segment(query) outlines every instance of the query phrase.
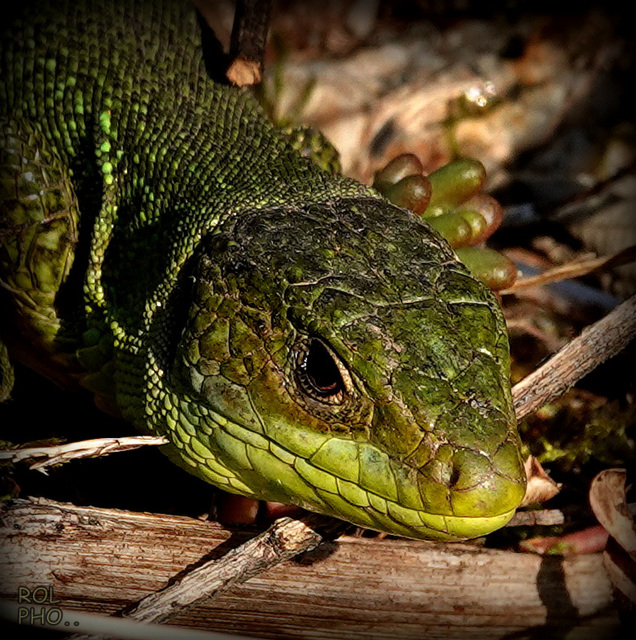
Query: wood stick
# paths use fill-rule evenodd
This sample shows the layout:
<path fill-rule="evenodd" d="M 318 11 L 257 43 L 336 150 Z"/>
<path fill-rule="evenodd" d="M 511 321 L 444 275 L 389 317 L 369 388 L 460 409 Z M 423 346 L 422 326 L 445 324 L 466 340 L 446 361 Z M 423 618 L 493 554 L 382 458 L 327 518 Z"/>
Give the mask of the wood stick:
<path fill-rule="evenodd" d="M 156 436 L 129 436 L 121 438 L 100 438 L 73 442 L 57 445 L 0 450 L 0 460 L 9 460 L 14 463 L 33 458 L 43 458 L 31 464 L 29 469 L 42 469 L 46 467 L 76 459 L 104 456 L 112 453 L 133 450 L 142 446 L 167 444 L 167 438 Z"/>
<path fill-rule="evenodd" d="M 231 64 L 226 73 L 228 79 L 235 85 L 242 86 L 257 84 L 261 81 L 264 54 L 271 10 L 271 0 L 237 0 L 233 29 L 231 36 L 230 51 Z"/>
<path fill-rule="evenodd" d="M 594 324 L 584 329 L 580 335 L 572 340 L 543 365 L 514 386 L 512 393 L 517 419 L 521 419 L 547 402 L 562 394 L 582 378 L 608 359 L 620 353 L 636 336 L 636 294 L 617 307 L 606 316 Z"/>
<path fill-rule="evenodd" d="M 324 543 L 298 561 L 286 560 L 246 582 L 233 582 L 233 587 L 180 612 L 173 622 L 177 625 L 262 637 L 344 640 L 363 635 L 367 640 L 439 638 L 500 638 L 521 636 L 550 623 L 572 631 L 586 619 L 597 627 L 615 628 L 619 622 L 612 605 L 612 588 L 604 572 L 600 553 L 562 558 L 502 551 L 462 543 L 446 544 L 412 540 L 358 538 L 347 536 Z M 0 576 L 0 597 L 16 600 L 19 587 L 34 595 L 36 587 L 45 587 L 64 609 L 69 631 L 73 629 L 73 610 L 113 614 L 129 603 L 142 600 L 204 557 L 238 558 L 241 543 L 254 534 L 248 530 L 229 531 L 217 524 L 179 516 L 149 514 L 67 505 L 39 498 L 0 504 Z"/>

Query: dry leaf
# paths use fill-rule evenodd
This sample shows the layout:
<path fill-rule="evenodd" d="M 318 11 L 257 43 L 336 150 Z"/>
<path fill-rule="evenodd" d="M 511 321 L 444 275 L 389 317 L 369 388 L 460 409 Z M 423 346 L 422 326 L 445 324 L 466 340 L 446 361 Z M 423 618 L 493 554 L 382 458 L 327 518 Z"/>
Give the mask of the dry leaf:
<path fill-rule="evenodd" d="M 543 502 L 553 497 L 559 493 L 561 486 L 552 480 L 536 458 L 530 455 L 524 463 L 527 479 L 527 484 L 525 496 L 520 506 Z"/>
<path fill-rule="evenodd" d="M 625 469 L 606 469 L 598 474 L 592 482 L 589 496 L 591 507 L 598 520 L 608 532 L 610 536 L 604 555 L 604 562 L 606 570 L 614 588 L 621 595 L 616 599 L 620 606 L 633 610 L 636 603 L 636 527 L 627 502 L 626 473 Z"/>
<path fill-rule="evenodd" d="M 593 479 L 590 489 L 589 498 L 592 509 L 599 522 L 630 556 L 636 563 L 636 526 L 629 510 L 626 493 L 626 471 L 622 469 L 607 469 L 602 471 Z"/>

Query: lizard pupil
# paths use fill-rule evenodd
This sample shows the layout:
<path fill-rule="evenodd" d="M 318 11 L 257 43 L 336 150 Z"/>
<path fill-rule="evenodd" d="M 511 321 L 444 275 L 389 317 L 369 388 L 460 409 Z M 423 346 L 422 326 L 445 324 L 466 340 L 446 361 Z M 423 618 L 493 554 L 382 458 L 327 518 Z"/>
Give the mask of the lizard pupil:
<path fill-rule="evenodd" d="M 299 379 L 303 388 L 309 395 L 316 396 L 320 399 L 327 398 L 341 394 L 344 390 L 345 386 L 337 364 L 326 346 L 319 339 L 312 339 L 300 364 Z"/>

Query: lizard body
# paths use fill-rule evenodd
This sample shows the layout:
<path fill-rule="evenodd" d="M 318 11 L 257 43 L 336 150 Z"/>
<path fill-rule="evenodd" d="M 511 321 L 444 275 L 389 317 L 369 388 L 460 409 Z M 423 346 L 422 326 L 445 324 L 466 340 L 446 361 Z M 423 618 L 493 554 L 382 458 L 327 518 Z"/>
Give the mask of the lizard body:
<path fill-rule="evenodd" d="M 2 189 L 0 279 L 4 288 L 3 315 L 43 355 L 94 392 L 99 403 L 121 413 L 141 431 L 169 437 L 166 454 L 190 472 L 230 492 L 294 504 L 342 518 L 365 527 L 411 537 L 451 540 L 482 535 L 505 524 L 521 500 L 525 486 L 508 380 L 509 355 L 505 325 L 496 299 L 458 260 L 445 241 L 416 215 L 389 203 L 374 190 L 323 169 L 294 150 L 284 135 L 270 124 L 248 91 L 214 81 L 206 67 L 196 15 L 189 3 L 116 1 L 32 6 L 13 19 L 2 35 L 0 104 Z"/>

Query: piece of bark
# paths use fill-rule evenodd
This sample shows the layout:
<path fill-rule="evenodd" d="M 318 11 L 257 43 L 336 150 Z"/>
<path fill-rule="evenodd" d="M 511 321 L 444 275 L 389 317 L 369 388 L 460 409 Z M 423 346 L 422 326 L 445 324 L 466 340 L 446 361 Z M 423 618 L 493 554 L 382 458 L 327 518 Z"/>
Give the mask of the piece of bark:
<path fill-rule="evenodd" d="M 368 638 L 500 638 L 536 627 L 574 627 L 586 617 L 608 633 L 617 627 L 616 617 L 605 613 L 613 598 L 600 553 L 561 559 L 493 550 L 466 544 L 445 544 L 406 540 L 343 537 L 293 561 L 288 561 L 178 615 L 171 624 L 263 637 L 344 639 L 363 634 Z M 0 553 L 1 597 L 16 600 L 19 588 L 50 587 L 63 608 L 111 614 L 165 586 L 167 580 L 204 556 L 219 557 L 254 535 L 254 531 L 230 532 L 216 524 L 178 516 L 156 515 L 74 506 L 41 499 L 16 500 L 2 505 Z"/>

